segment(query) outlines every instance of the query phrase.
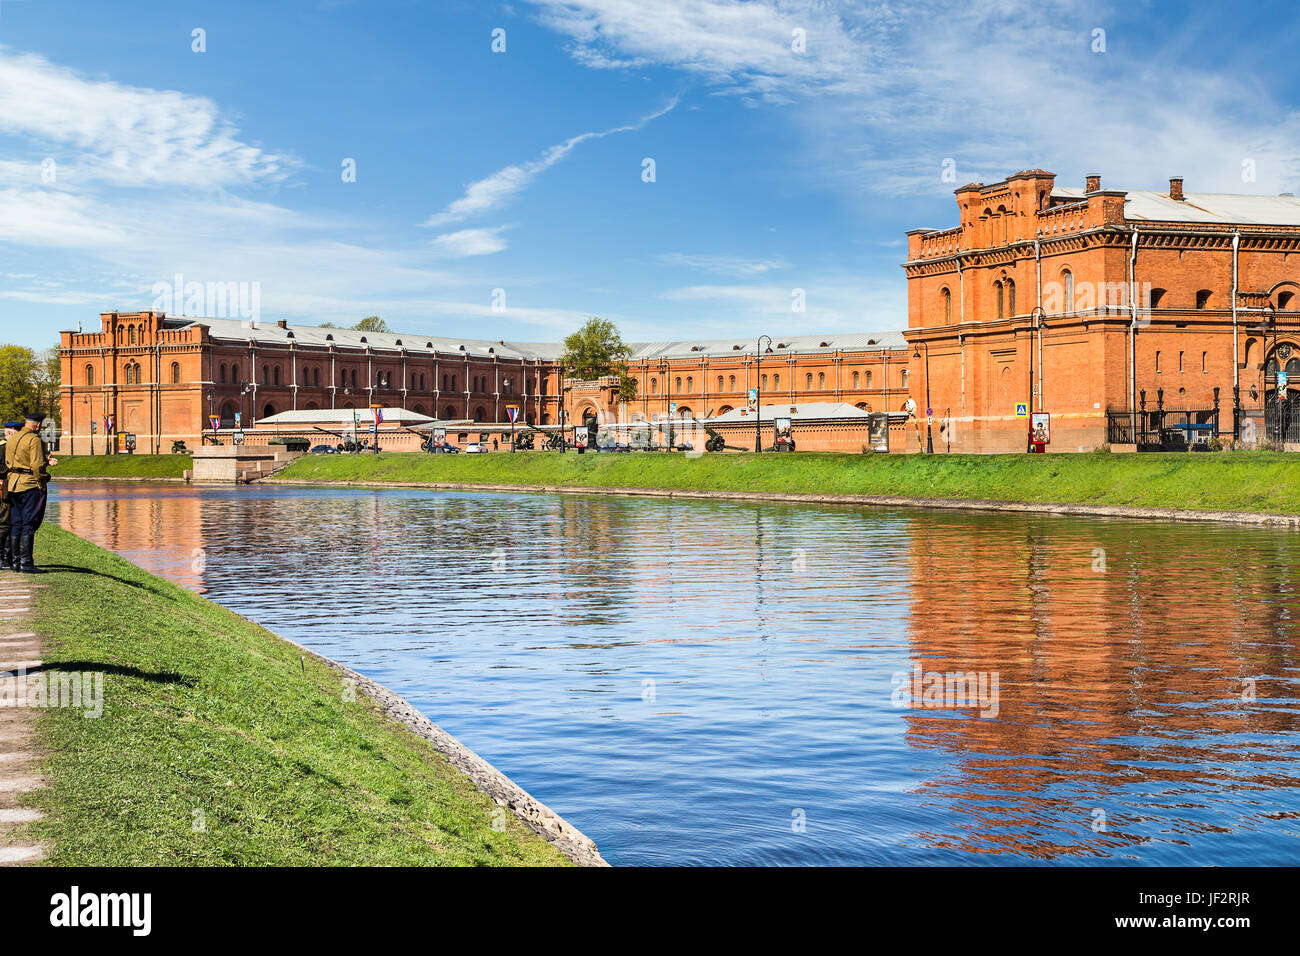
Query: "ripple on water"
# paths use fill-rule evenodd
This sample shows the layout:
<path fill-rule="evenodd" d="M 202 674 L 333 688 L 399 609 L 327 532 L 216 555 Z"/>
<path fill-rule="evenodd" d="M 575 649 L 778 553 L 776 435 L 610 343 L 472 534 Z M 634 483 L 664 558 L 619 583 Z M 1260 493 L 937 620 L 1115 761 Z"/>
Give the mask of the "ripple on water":
<path fill-rule="evenodd" d="M 278 488 L 131 487 L 83 484 L 56 487 L 50 510 L 64 526 L 388 685 L 594 838 L 613 863 L 834 864 L 1267 864 L 1291 862 L 1300 824 L 1296 729 L 1300 647 L 1294 611 L 1300 567 L 1296 535 L 1272 530 L 1073 518 L 601 497 Z M 982 718 L 974 707 L 905 708 L 895 698 L 917 668 L 927 673 L 997 675 L 997 713 Z"/>

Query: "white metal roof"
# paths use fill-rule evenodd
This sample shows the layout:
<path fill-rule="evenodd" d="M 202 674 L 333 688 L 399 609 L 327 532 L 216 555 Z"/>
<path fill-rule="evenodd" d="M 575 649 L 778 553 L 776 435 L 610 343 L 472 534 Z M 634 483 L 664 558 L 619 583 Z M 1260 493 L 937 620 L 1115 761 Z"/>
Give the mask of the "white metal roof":
<path fill-rule="evenodd" d="M 1168 193 L 1149 190 L 1132 190 L 1125 193 L 1125 219 L 1137 221 L 1300 226 L 1300 199 L 1293 196 L 1185 192 L 1183 201 L 1170 199 Z M 1052 196 L 1068 199 L 1082 199 L 1086 191 L 1080 187 L 1053 187 Z"/>
<path fill-rule="evenodd" d="M 368 407 L 355 409 L 346 408 L 290 410 L 257 420 L 257 426 L 275 426 L 352 425 L 354 413 L 361 423 L 365 424 L 373 421 L 373 412 Z M 436 421 L 431 417 L 404 409 L 386 407 L 382 409 L 384 424 L 421 425 Z"/>
<path fill-rule="evenodd" d="M 472 357 L 555 361 L 563 354 L 561 343 L 514 342 L 438 337 L 408 333 L 378 333 L 293 324 L 281 329 L 275 322 L 252 322 L 229 319 L 170 317 L 168 321 L 176 327 L 207 326 L 212 337 L 220 340 L 285 345 L 291 341 L 305 346 L 359 349 L 368 346 L 375 350 L 397 351 L 403 348 L 413 355 L 438 353 L 467 354 Z M 772 335 L 772 351 L 765 359 L 795 353 L 897 350 L 907 348 L 902 333 L 897 330 L 871 333 L 846 333 L 815 335 Z M 633 361 L 700 356 L 738 356 L 755 354 L 757 343 L 755 338 L 699 339 L 628 343 Z"/>
<path fill-rule="evenodd" d="M 761 418 L 766 422 L 778 417 L 788 417 L 793 420 L 814 419 L 866 419 L 870 413 L 851 404 L 842 402 L 794 402 L 796 403 L 766 404 L 761 405 Z M 706 420 L 712 423 L 745 422 L 753 423 L 756 417 L 743 406 Z"/>

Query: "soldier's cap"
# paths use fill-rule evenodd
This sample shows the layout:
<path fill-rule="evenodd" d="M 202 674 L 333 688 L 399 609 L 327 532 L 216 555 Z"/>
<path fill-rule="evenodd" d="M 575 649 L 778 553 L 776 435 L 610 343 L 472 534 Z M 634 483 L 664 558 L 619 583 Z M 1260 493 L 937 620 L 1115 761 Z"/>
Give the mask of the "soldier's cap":
<path fill-rule="evenodd" d="M 21 429 L 24 425 L 23 421 L 14 420 L 10 421 L 4 422 L 3 427 L 6 429 Z"/>
<path fill-rule="evenodd" d="M 26 412 L 23 417 L 26 422 L 35 422 L 40 423 L 44 421 L 47 416 L 43 413 L 39 412 Z"/>

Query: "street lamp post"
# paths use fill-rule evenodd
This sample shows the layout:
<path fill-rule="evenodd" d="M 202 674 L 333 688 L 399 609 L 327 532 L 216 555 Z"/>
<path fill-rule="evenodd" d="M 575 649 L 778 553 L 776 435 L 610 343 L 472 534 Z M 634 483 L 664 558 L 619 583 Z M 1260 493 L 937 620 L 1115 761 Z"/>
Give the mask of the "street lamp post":
<path fill-rule="evenodd" d="M 1281 413 L 1284 406 L 1283 391 L 1279 388 L 1281 367 L 1276 355 L 1277 333 L 1276 311 L 1271 301 L 1264 307 L 1260 326 L 1265 348 L 1265 360 L 1263 364 L 1263 390 L 1265 405 L 1265 416 L 1267 422 L 1267 371 L 1270 358 L 1278 366 L 1274 374 L 1275 406 L 1273 415 L 1275 422 L 1273 440 L 1281 440 Z M 1272 347 L 1269 346 L 1269 335 L 1272 331 Z"/>
<path fill-rule="evenodd" d="M 763 340 L 767 339 L 767 348 L 770 349 L 771 343 L 771 336 L 764 334 L 758 338 L 756 347 L 757 351 L 755 382 L 755 392 L 756 396 L 755 409 L 755 453 L 761 453 L 761 402 L 762 396 L 761 365 L 764 349 Z"/>
<path fill-rule="evenodd" d="M 926 453 L 933 454 L 932 424 L 932 410 L 930 392 L 930 375 L 928 361 L 928 342 L 921 343 L 925 348 L 925 358 L 924 365 L 926 385 L 926 402 L 927 424 Z M 918 347 L 914 353 L 914 358 L 920 359 L 922 355 Z"/>

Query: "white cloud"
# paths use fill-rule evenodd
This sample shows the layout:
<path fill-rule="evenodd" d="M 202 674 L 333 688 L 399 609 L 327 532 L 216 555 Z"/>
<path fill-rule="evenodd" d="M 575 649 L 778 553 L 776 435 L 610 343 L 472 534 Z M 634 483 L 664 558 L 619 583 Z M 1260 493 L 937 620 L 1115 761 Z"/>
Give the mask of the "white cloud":
<path fill-rule="evenodd" d="M 658 260 L 667 265 L 696 269 L 701 271 L 741 278 L 755 277 L 770 272 L 789 268 L 789 264 L 780 258 L 760 259 L 748 259 L 740 257 L 713 255 L 694 255 L 673 252 L 661 255 Z"/>
<path fill-rule="evenodd" d="M 1220 57 L 1187 55 L 1187 38 L 1177 29 L 1149 31 L 1135 37 L 1113 31 L 1108 52 L 1092 52 L 1093 28 L 1121 19 L 1106 5 L 1084 0 L 1011 0 L 974 4 L 959 0 L 919 0 L 897 5 L 844 0 L 662 0 L 649 15 L 640 0 L 531 0 L 543 23 L 570 38 L 573 58 L 593 68 L 661 66 L 691 74 L 721 93 L 742 96 L 748 102 L 801 103 L 786 115 L 803 130 L 809 176 L 849 194 L 947 193 L 968 180 L 996 181 L 1021 168 L 1044 166 L 1081 185 L 1082 173 L 1101 172 L 1107 186 L 1156 188 L 1171 174 L 1185 174 L 1189 191 L 1275 192 L 1293 187 L 1300 178 L 1300 117 L 1264 89 L 1271 77 L 1227 68 Z M 1254 159 L 1258 181 L 1242 182 L 1242 161 Z M 791 32 L 806 30 L 804 54 L 791 50 Z M 944 159 L 956 160 L 957 182 L 942 177 Z"/>
<path fill-rule="evenodd" d="M 106 80 L 88 79 L 37 54 L 16 54 L 0 45 L 0 132 L 74 154 L 75 162 L 60 165 L 60 176 L 88 181 L 99 180 L 122 186 L 182 186 L 216 188 L 282 179 L 297 162 L 240 140 L 237 130 L 223 118 L 212 100 L 177 92 L 133 87 Z"/>
<path fill-rule="evenodd" d="M 471 228 L 437 236 L 431 243 L 440 252 L 450 257 L 458 258 L 491 254 L 505 250 L 509 244 L 499 236 L 505 225 L 489 228 Z"/>
<path fill-rule="evenodd" d="M 638 130 L 674 109 L 679 100 L 674 97 L 665 107 L 643 117 L 637 122 L 600 131 L 583 133 L 548 148 L 537 158 L 523 163 L 513 164 L 467 186 L 463 195 L 448 205 L 443 212 L 432 215 L 424 222 L 425 226 L 435 227 L 457 222 L 503 206 L 530 185 L 536 177 L 562 160 L 577 146 L 584 142 L 618 133 Z"/>

